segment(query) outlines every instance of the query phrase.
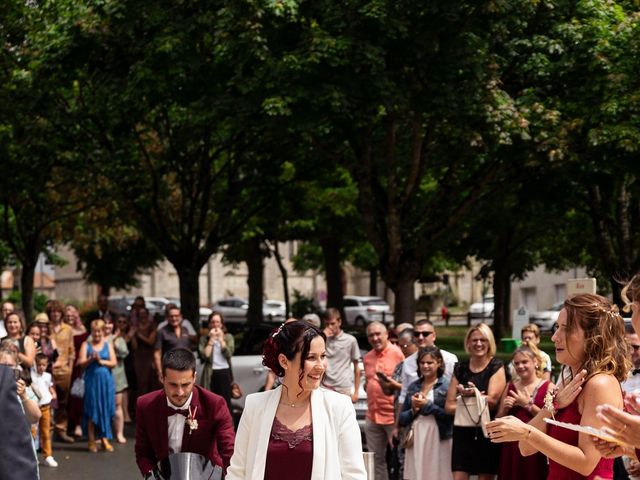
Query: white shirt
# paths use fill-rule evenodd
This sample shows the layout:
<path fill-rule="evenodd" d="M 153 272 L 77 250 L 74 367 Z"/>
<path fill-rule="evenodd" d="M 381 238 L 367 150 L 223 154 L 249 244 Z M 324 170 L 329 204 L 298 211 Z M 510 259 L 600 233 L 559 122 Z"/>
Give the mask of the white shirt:
<path fill-rule="evenodd" d="M 419 350 L 412 354 L 404 360 L 401 377 L 402 384 L 402 388 L 398 398 L 399 405 L 402 405 L 405 399 L 407 390 L 409 385 L 418 379 L 418 374 L 417 357 Z M 450 380 L 452 378 L 454 366 L 459 361 L 456 355 L 442 349 L 440 350 L 444 363 L 444 374 L 443 376 Z"/>
<path fill-rule="evenodd" d="M 631 393 L 635 391 L 640 390 L 640 374 L 633 375 L 631 371 L 627 379 L 621 383 L 621 388 L 626 392 Z"/>
<path fill-rule="evenodd" d="M 0 320 L 0 338 L 7 336 L 7 332 L 5 328 L 4 321 L 5 320 Z"/>
<path fill-rule="evenodd" d="M 40 375 L 32 370 L 31 374 L 32 376 L 32 385 L 37 391 L 39 395 L 38 404 L 40 406 L 44 406 L 50 404 L 52 400 L 52 396 L 50 390 L 53 385 L 52 377 L 50 373 L 46 372 Z"/>
<path fill-rule="evenodd" d="M 220 342 L 216 340 L 212 348 L 212 370 L 228 369 L 230 368 L 229 364 L 227 360 L 222 353 L 222 350 Z"/>
<path fill-rule="evenodd" d="M 186 418 L 183 414 L 175 414 L 167 417 L 168 425 L 168 444 L 170 453 L 180 453 L 181 449 Z M 175 410 L 179 410 L 188 409 L 192 400 L 193 392 L 183 406 L 178 408 L 171 403 L 167 397 L 167 406 Z"/>

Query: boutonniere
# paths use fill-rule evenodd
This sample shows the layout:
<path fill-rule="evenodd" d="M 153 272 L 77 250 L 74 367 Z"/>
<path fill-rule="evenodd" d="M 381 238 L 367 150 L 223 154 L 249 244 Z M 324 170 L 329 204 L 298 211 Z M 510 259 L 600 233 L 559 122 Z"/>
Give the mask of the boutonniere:
<path fill-rule="evenodd" d="M 197 410 L 198 406 L 194 407 L 193 412 L 191 410 L 191 406 L 189 406 L 188 409 L 189 410 L 189 414 L 186 420 L 187 424 L 189 428 L 189 434 L 191 434 L 195 429 L 196 431 L 198 427 L 198 423 L 195 417 Z"/>

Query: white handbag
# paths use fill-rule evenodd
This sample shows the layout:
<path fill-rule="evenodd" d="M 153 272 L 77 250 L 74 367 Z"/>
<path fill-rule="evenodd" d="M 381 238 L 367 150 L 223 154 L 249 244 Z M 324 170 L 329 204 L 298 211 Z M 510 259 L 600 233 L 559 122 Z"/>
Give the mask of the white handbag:
<path fill-rule="evenodd" d="M 474 396 L 458 396 L 456 400 L 456 410 L 454 418 L 454 426 L 465 427 L 481 427 L 485 437 L 488 438 L 488 434 L 486 430 L 486 423 L 490 421 L 490 414 L 487 401 L 486 396 L 481 395 L 480 391 L 475 387 L 473 387 L 474 392 Z"/>

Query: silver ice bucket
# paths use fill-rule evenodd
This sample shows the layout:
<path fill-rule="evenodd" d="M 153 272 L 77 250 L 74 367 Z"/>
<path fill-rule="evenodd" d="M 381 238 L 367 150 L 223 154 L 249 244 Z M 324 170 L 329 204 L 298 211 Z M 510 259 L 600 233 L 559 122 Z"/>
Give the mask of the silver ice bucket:
<path fill-rule="evenodd" d="M 219 466 L 214 466 L 207 458 L 195 453 L 185 452 L 183 453 L 175 453 L 170 455 L 158 463 L 156 471 L 154 471 L 155 478 L 159 480 L 222 480 L 222 468 Z"/>

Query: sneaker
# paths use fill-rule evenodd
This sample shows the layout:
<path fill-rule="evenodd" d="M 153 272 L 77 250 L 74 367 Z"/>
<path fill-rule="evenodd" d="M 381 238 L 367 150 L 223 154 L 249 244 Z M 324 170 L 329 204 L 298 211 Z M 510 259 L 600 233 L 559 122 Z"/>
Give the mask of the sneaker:
<path fill-rule="evenodd" d="M 49 456 L 45 458 L 44 463 L 49 467 L 58 467 L 58 463 L 56 461 L 52 456 Z"/>

